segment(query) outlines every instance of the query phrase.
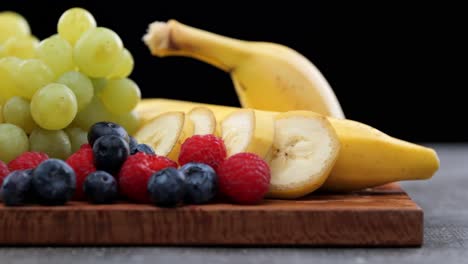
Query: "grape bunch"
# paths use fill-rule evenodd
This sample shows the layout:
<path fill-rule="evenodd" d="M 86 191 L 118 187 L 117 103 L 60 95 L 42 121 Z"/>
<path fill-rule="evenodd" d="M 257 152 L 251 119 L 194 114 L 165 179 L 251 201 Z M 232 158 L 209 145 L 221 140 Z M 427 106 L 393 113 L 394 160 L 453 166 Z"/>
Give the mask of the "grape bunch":
<path fill-rule="evenodd" d="M 103 27 L 98 27 L 95 19 L 91 13 L 81 8 L 71 8 L 63 13 L 57 23 L 57 33 L 39 42 L 32 34 L 28 23 L 20 14 L 12 12 L 0 12 L 0 160 L 8 162 L 27 150 L 47 153 L 50 157 L 65 159 L 87 141 L 86 136 L 89 129 L 93 124 L 102 121 L 116 122 L 122 126 L 131 134 L 135 132 L 139 125 L 139 119 L 133 110 L 141 99 L 140 89 L 136 83 L 129 78 L 134 66 L 132 54 L 125 48 L 119 35 L 110 29 Z"/>

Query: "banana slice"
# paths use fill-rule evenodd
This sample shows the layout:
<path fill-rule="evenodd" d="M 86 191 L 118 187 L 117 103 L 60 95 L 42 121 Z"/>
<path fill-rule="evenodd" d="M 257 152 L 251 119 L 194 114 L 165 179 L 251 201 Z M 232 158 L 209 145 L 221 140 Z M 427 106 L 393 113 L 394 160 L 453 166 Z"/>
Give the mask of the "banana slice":
<path fill-rule="evenodd" d="M 241 152 L 245 152 L 248 148 L 253 139 L 254 132 L 255 128 L 255 116 L 253 110 L 247 109 L 236 111 L 230 114 L 222 120 L 220 126 L 221 132 L 221 136 L 225 144 L 228 156 L 230 156 Z"/>
<path fill-rule="evenodd" d="M 152 147 L 157 155 L 167 156 L 175 152 L 174 149 L 178 147 L 180 148 L 180 141 L 185 137 L 187 133 L 190 133 L 190 125 L 186 126 L 185 123 L 191 123 L 189 122 L 185 122 L 185 115 L 183 112 L 174 111 L 163 113 L 155 117 L 148 122 L 136 132 L 135 137 L 138 142 L 147 144 Z"/>
<path fill-rule="evenodd" d="M 212 111 L 209 109 L 205 107 L 195 107 L 189 112 L 187 114 L 188 119 L 192 122 L 194 127 L 194 131 L 193 133 L 194 135 L 198 135 L 215 134 L 216 130 L 216 120 L 214 115 Z"/>
<path fill-rule="evenodd" d="M 177 161 L 180 152 L 181 146 L 187 138 L 191 137 L 193 135 L 194 131 L 194 124 L 188 118 L 187 114 L 184 114 L 184 123 L 182 129 L 182 130 L 176 143 L 170 152 L 170 153 L 166 156 L 172 160 Z"/>
<path fill-rule="evenodd" d="M 252 152 L 264 158 L 271 148 L 274 132 L 272 116 L 264 115 L 263 113 L 257 114 L 258 112 L 251 109 L 242 109 L 233 112 L 226 116 L 220 123 L 221 136 L 224 142 L 229 156 L 242 152 Z"/>
<path fill-rule="evenodd" d="M 275 130 L 273 146 L 266 159 L 270 166 L 271 172 L 271 179 L 268 197 L 292 199 L 300 197 L 310 193 L 319 188 L 327 178 L 338 156 L 340 148 L 340 143 L 334 129 L 328 120 L 323 116 L 312 112 L 304 111 L 291 111 L 276 115 L 274 124 Z"/>

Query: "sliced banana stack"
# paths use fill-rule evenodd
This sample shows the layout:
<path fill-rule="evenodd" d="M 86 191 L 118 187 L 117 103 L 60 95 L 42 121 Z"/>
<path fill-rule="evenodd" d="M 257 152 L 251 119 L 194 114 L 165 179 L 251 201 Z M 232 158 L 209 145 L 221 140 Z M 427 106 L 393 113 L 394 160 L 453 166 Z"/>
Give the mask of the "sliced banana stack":
<path fill-rule="evenodd" d="M 291 199 L 301 197 L 314 191 L 320 187 L 326 180 L 338 156 L 340 148 L 340 143 L 334 129 L 329 122 L 324 116 L 307 111 L 292 111 L 279 114 L 275 117 L 274 128 L 274 138 L 272 148 L 266 159 L 271 168 L 271 179 L 268 197 Z"/>
<path fill-rule="evenodd" d="M 206 107 L 197 107 L 189 109 L 184 109 L 187 113 L 176 111 L 159 113 L 142 127 L 135 135 L 137 141 L 151 145 L 157 154 L 167 156 L 173 160 L 177 160 L 181 144 L 189 137 L 195 134 L 212 134 L 216 133 L 222 137 L 228 152 L 228 156 L 242 152 L 252 152 L 264 158 L 270 166 L 271 172 L 270 190 L 268 196 L 274 198 L 292 199 L 300 197 L 315 191 L 324 183 L 337 159 L 340 148 L 340 144 L 336 133 L 326 117 L 309 111 L 292 111 L 273 115 L 268 112 L 250 109 L 231 110 L 222 112 L 218 111 L 214 113 Z M 219 128 L 216 132 L 217 123 Z"/>
<path fill-rule="evenodd" d="M 153 117 L 149 121 L 145 121 L 145 125 L 135 134 L 135 137 L 139 142 L 150 145 L 154 150 L 156 154 L 166 156 L 172 160 L 177 161 L 181 146 L 185 140 L 193 135 L 214 134 L 216 129 L 216 120 L 212 111 L 205 107 L 195 107 L 186 114 L 180 111 L 161 112 L 161 113 L 154 112 Z"/>

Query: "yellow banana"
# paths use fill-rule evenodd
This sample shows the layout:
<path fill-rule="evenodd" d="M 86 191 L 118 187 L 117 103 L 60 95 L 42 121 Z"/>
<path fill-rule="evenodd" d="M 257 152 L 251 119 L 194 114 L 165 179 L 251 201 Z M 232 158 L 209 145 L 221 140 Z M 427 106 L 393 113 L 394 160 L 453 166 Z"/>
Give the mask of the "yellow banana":
<path fill-rule="evenodd" d="M 341 191 L 349 191 L 372 187 L 396 181 L 429 179 L 439 169 L 439 160 L 437 154 L 433 149 L 394 138 L 372 127 L 352 120 L 328 118 L 337 135 L 341 145 L 338 157 L 332 169 L 330 174 L 321 188 L 326 190 Z M 176 110 L 186 112 L 197 106 L 203 106 L 212 110 L 217 119 L 224 117 L 238 108 L 165 99 L 145 99 L 135 108 L 145 122 L 163 112 Z M 272 120 L 277 117 L 278 112 L 261 111 L 264 116 L 270 115 Z"/>
<path fill-rule="evenodd" d="M 195 58 L 220 68 L 230 74 L 242 107 L 282 112 L 293 110 L 310 110 L 325 115 L 340 118 L 344 117 L 341 107 L 332 89 L 326 79 L 313 63 L 294 50 L 279 44 L 264 42 L 244 41 L 223 36 L 185 25 L 174 20 L 166 22 L 155 22 L 150 25 L 148 32 L 144 37 L 144 41 L 154 55 L 162 57 L 167 56 L 185 56 Z"/>
<path fill-rule="evenodd" d="M 329 118 L 330 121 L 342 143 L 342 147 L 338 159 L 329 177 L 322 187 L 324 189 L 336 191 L 348 191 L 361 189 L 380 185 L 392 182 L 406 180 L 420 180 L 429 178 L 439 169 L 439 160 L 436 152 L 432 149 L 392 137 L 376 129 L 364 124 L 355 121 L 349 120 Z"/>

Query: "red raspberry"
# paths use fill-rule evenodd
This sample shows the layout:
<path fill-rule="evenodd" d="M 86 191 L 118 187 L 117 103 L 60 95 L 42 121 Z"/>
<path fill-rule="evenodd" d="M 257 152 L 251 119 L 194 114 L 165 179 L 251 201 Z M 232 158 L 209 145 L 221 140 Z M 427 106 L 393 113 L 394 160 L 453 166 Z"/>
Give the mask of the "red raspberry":
<path fill-rule="evenodd" d="M 140 203 L 150 203 L 150 198 L 147 192 L 147 187 L 149 179 L 154 173 L 162 169 L 169 167 L 177 168 L 177 164 L 173 161 L 163 156 L 152 155 L 141 152 L 139 152 L 131 156 L 129 156 L 123 165 L 119 173 L 119 186 L 121 193 L 131 200 Z"/>
<path fill-rule="evenodd" d="M 0 160 L 0 189 L 3 183 L 3 180 L 10 172 L 7 166 L 4 162 Z"/>
<path fill-rule="evenodd" d="M 243 204 L 254 204 L 260 202 L 268 191 L 271 177 L 270 173 L 270 169 L 267 163 L 257 155 L 252 153 L 239 153 L 230 157 L 221 164 L 218 171 L 220 192 L 235 202 Z"/>
<path fill-rule="evenodd" d="M 82 144 L 80 148 L 80 149 L 87 148 L 92 149 L 91 145 L 86 143 L 87 144 Z"/>
<path fill-rule="evenodd" d="M 33 169 L 37 167 L 41 162 L 46 160 L 49 158 L 47 154 L 39 152 L 24 152 L 24 153 L 17 157 L 13 160 L 8 163 L 8 167 L 10 171 L 20 170 Z"/>
<path fill-rule="evenodd" d="M 72 167 L 75 172 L 76 178 L 76 188 L 75 193 L 73 199 L 76 200 L 83 200 L 85 197 L 83 190 L 83 184 L 87 176 L 96 170 L 94 163 L 93 154 L 91 147 L 87 144 L 85 144 L 77 151 L 69 157 L 65 162 Z M 88 145 L 88 147 L 84 146 Z"/>
<path fill-rule="evenodd" d="M 178 160 L 180 165 L 182 166 L 187 163 L 192 162 L 197 162 L 206 164 L 212 167 L 216 171 L 218 170 L 219 164 L 225 160 L 227 155 L 226 149 L 223 140 L 211 134 L 205 135 L 196 135 L 189 138 L 185 140 L 181 147 L 181 148 Z"/>

